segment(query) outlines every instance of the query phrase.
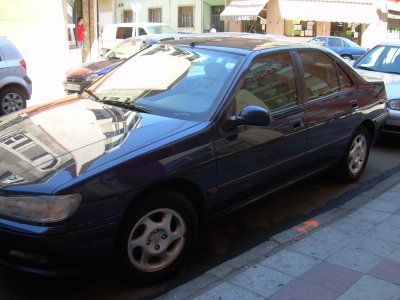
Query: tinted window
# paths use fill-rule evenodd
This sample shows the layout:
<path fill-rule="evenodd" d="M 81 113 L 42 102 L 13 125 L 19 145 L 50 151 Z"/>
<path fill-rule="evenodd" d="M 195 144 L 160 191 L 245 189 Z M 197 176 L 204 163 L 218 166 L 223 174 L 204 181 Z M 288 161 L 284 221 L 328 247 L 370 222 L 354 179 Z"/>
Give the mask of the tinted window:
<path fill-rule="evenodd" d="M 257 105 L 268 109 L 272 111 L 292 106 L 297 104 L 297 97 L 293 67 L 290 55 L 287 53 L 282 53 L 278 54 L 269 55 L 254 62 L 250 70 L 246 75 L 245 79 L 239 91 L 236 96 L 237 108 L 237 112 L 239 112 L 245 107 L 251 105 Z"/>
<path fill-rule="evenodd" d="M 349 89 L 352 87 L 352 83 L 349 77 L 348 76 L 340 66 L 337 66 L 339 82 L 340 86 L 340 89 L 343 90 Z"/>
<path fill-rule="evenodd" d="M 385 72 L 389 73 L 400 74 L 400 47 L 394 46 L 380 46 L 373 49 L 364 56 L 356 63 L 355 68 L 380 72 Z"/>
<path fill-rule="evenodd" d="M 116 35 L 116 39 L 124 39 L 132 37 L 133 28 L 131 27 L 118 27 L 117 30 Z"/>
<path fill-rule="evenodd" d="M 327 46 L 330 47 L 343 47 L 343 43 L 342 43 L 341 39 L 335 38 L 329 38 L 328 41 Z"/>
<path fill-rule="evenodd" d="M 306 52 L 300 52 L 299 54 L 303 67 L 304 71 L 304 75 L 306 79 L 306 86 L 307 90 L 308 100 L 310 100 L 326 95 L 333 93 L 339 90 L 339 85 L 338 83 L 335 65 L 332 59 L 331 59 L 326 55 L 322 53 L 317 51 L 313 52 L 308 51 Z"/>

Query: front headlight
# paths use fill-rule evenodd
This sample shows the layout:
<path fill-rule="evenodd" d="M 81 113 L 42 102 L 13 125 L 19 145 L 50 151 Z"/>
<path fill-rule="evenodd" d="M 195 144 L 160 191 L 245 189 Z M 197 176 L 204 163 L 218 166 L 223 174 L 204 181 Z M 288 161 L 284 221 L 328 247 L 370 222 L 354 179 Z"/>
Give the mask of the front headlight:
<path fill-rule="evenodd" d="M 85 80 L 88 81 L 94 81 L 98 79 L 99 75 L 97 73 L 93 73 L 89 75 L 88 75 Z"/>
<path fill-rule="evenodd" d="M 0 213 L 10 216 L 31 221 L 47 223 L 55 222 L 64 220 L 74 214 L 81 202 L 81 196 L 78 194 L 73 194 L 69 195 L 59 195 L 49 196 L 45 195 L 35 196 L 0 196 Z"/>
<path fill-rule="evenodd" d="M 388 108 L 394 110 L 400 110 L 400 99 L 393 99 L 388 101 Z"/>

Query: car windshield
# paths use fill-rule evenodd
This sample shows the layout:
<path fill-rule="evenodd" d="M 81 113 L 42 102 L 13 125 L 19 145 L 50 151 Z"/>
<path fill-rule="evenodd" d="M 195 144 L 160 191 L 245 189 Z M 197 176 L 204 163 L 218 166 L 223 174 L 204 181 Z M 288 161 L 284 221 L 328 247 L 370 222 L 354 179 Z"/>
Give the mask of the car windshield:
<path fill-rule="evenodd" d="M 243 59 L 244 55 L 184 47 L 180 48 L 159 44 L 148 48 L 134 56 L 119 67 L 102 83 L 93 91 L 99 100 L 103 102 L 112 102 L 112 104 L 135 108 L 154 114 L 183 119 L 203 121 L 209 120 L 214 110 L 220 102 L 220 95 L 228 80 Z"/>
<path fill-rule="evenodd" d="M 380 72 L 396 74 L 400 74 L 400 46 L 378 46 L 369 52 L 357 62 L 354 66 L 355 68 L 373 71 Z"/>
<path fill-rule="evenodd" d="M 131 39 L 133 40 L 128 40 L 123 42 L 112 49 L 105 54 L 105 57 L 111 59 L 126 59 L 130 57 L 140 51 L 145 45 L 145 43 L 140 39 Z"/>
<path fill-rule="evenodd" d="M 359 45 L 352 41 L 347 39 L 342 39 L 343 42 L 345 46 L 350 47 L 356 47 L 356 48 L 360 47 Z"/>
<path fill-rule="evenodd" d="M 173 34 L 176 32 L 168 25 L 152 25 L 154 26 L 150 26 L 147 28 L 149 32 L 149 34 Z"/>

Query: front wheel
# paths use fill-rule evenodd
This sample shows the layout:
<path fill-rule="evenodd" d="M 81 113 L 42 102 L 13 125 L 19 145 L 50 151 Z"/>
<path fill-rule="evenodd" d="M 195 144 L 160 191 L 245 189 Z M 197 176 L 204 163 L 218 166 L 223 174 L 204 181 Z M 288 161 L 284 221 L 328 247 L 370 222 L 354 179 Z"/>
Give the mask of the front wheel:
<path fill-rule="evenodd" d="M 136 282 L 147 283 L 164 279 L 179 267 L 192 242 L 198 227 L 198 220 L 196 212 L 189 200 L 179 193 L 172 191 L 164 191 L 161 193 L 152 193 L 141 199 L 128 210 L 122 224 L 119 237 L 117 254 L 120 265 L 125 273 Z"/>
<path fill-rule="evenodd" d="M 20 89 L 12 87 L 7 87 L 9 88 L 6 88 L 0 92 L 0 116 L 12 113 L 22 109 L 26 107 L 26 98 L 24 94 Z"/>
<path fill-rule="evenodd" d="M 366 166 L 369 156 L 370 149 L 371 143 L 371 137 L 369 132 L 366 128 L 362 126 L 357 131 L 353 136 L 340 163 L 339 168 L 339 174 L 342 179 L 348 182 L 352 182 L 357 181 L 363 172 Z"/>

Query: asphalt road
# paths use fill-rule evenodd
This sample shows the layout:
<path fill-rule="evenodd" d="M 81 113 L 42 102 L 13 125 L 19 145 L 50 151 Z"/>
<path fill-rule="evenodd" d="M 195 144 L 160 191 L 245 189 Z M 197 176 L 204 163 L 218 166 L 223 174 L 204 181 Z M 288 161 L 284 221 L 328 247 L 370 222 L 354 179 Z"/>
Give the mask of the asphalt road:
<path fill-rule="evenodd" d="M 193 250 L 185 266 L 180 270 L 176 276 L 168 281 L 144 288 L 138 288 L 125 281 L 113 270 L 109 268 L 101 268 L 69 278 L 53 279 L 39 277 L 13 271 L 0 267 L 0 299 L 141 299 L 152 298 L 164 293 L 228 259 L 232 258 L 266 240 L 273 235 L 307 219 L 314 214 L 322 210 L 328 210 L 335 201 L 344 201 L 379 183 L 400 169 L 400 141 L 393 140 L 379 143 L 372 149 L 369 162 L 364 174 L 358 183 L 346 185 L 336 181 L 332 175 L 328 174 L 319 175 L 295 186 L 279 192 L 222 218 L 213 221 L 204 228 L 198 244 Z"/>

